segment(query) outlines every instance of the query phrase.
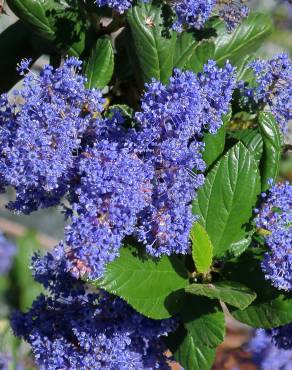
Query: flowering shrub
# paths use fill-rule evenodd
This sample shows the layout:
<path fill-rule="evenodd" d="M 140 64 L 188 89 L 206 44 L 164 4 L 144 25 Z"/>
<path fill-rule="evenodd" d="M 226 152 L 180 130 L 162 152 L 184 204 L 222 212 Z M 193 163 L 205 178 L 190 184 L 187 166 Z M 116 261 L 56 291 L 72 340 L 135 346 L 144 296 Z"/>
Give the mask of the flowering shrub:
<path fill-rule="evenodd" d="M 28 214 L 41 208 L 58 206 L 67 221 L 63 240 L 46 255 L 35 254 L 32 259 L 32 275 L 48 292 L 39 296 L 27 312 L 16 312 L 10 317 L 14 333 L 29 342 L 39 369 L 165 369 L 175 360 L 186 370 L 211 369 L 217 346 L 224 340 L 225 326 L 222 302 L 237 320 L 257 328 L 263 328 L 284 351 L 291 347 L 292 299 L 292 186 L 278 180 L 279 162 L 291 112 L 292 64 L 287 54 L 281 54 L 264 61 L 252 56 L 272 29 L 270 18 L 261 14 L 250 14 L 245 1 L 185 0 L 167 3 L 156 1 L 64 1 L 8 0 L 9 5 L 34 37 L 39 37 L 41 52 L 51 55 L 51 61 L 36 74 L 32 68 L 37 53 L 19 62 L 17 68 L 23 86 L 0 96 L 0 188 L 3 193 L 12 186 L 16 198 L 6 206 L 14 212 Z"/>

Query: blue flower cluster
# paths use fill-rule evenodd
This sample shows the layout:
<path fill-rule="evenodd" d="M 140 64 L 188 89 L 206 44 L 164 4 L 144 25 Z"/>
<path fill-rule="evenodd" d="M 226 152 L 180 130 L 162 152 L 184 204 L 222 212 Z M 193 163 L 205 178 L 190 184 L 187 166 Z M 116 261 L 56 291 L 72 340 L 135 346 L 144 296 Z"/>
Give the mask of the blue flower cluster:
<path fill-rule="evenodd" d="M 174 23 L 173 28 L 178 32 L 182 32 L 184 25 L 188 28 L 193 28 L 198 29 L 202 28 L 211 15 L 216 4 L 217 0 L 180 0 L 177 2 L 175 2 L 174 7 L 177 17 L 177 21 Z"/>
<path fill-rule="evenodd" d="M 71 223 L 66 230 L 66 241 L 67 267 L 76 277 L 86 274 L 93 279 L 101 275 L 105 264 L 111 261 L 119 255 L 119 251 L 123 238 L 127 235 L 133 234 L 139 213 L 150 203 L 152 187 L 151 182 L 153 175 L 152 165 L 145 164 L 131 148 L 126 146 L 120 147 L 118 143 L 101 140 L 82 154 L 78 164 L 78 173 L 81 181 L 73 191 L 78 199 L 71 205 L 73 213 L 71 217 Z"/>
<path fill-rule="evenodd" d="M 226 24 L 227 30 L 230 32 L 234 30 L 240 23 L 244 19 L 249 15 L 249 9 L 245 4 L 247 0 L 178 0 L 173 2 L 172 7 L 176 16 L 176 20 L 173 25 L 173 29 L 179 33 L 183 31 L 183 29 L 199 29 L 203 28 L 208 19 L 213 15 L 218 15 Z M 95 0 L 96 5 L 99 7 L 108 7 L 114 10 L 120 14 L 122 14 L 128 9 L 133 6 L 133 0 Z M 148 0 L 141 0 L 144 2 L 148 2 Z"/>
<path fill-rule="evenodd" d="M 61 197 L 65 194 L 82 136 L 92 121 L 92 112 L 101 112 L 103 100 L 99 91 L 85 89 L 85 78 L 78 73 L 82 63 L 75 58 L 68 58 L 62 67 L 55 70 L 49 65 L 45 66 L 39 77 L 29 72 L 25 77 L 22 90 L 14 91 L 14 100 L 10 105 L 5 96 L 1 98 L 0 121 L 1 132 L 0 143 L 0 169 L 3 179 L 4 185 L 8 184 L 14 187 L 16 191 L 16 201 L 10 205 L 10 208 L 24 213 L 28 213 L 39 208 L 59 204 Z M 24 61 L 18 67 L 22 74 L 28 67 L 29 61 Z"/>
<path fill-rule="evenodd" d="M 5 238 L 1 232 L 0 235 L 0 276 L 6 274 L 9 270 L 11 266 L 13 257 L 15 255 L 16 251 L 16 246 Z"/>
<path fill-rule="evenodd" d="M 146 86 L 146 91 L 142 99 L 142 111 L 136 114 L 136 120 L 141 128 L 138 138 L 141 142 L 140 147 L 145 146 L 144 160 L 154 165 L 154 177 L 151 203 L 142 212 L 136 234 L 146 246 L 147 252 L 156 257 L 162 254 L 181 253 L 187 253 L 189 247 L 188 243 L 189 233 L 194 220 L 191 210 L 191 201 L 195 196 L 195 190 L 203 184 L 204 178 L 202 172 L 205 168 L 201 153 L 204 147 L 200 141 L 204 128 L 213 133 L 222 125 L 221 115 L 227 113 L 234 85 L 234 69 L 228 62 L 224 68 L 218 68 L 213 61 L 209 61 L 203 72 L 197 75 L 191 72 L 182 72 L 176 69 L 168 85 L 164 85 L 156 81 Z"/>
<path fill-rule="evenodd" d="M 105 6 L 115 10 L 116 11 L 120 14 L 122 14 L 133 5 L 133 1 L 131 0 L 95 0 L 96 5 L 99 7 L 105 7 Z"/>
<path fill-rule="evenodd" d="M 267 105 L 275 117 L 283 132 L 286 132 L 287 128 L 287 122 L 292 119 L 292 112 L 291 108 L 292 104 L 292 63 L 287 54 L 280 54 L 269 60 L 256 60 L 249 64 L 254 72 L 256 79 L 256 86 L 252 88 L 246 86 L 241 82 L 239 86 L 246 98 L 246 102 L 254 102 L 261 105 Z"/>
<path fill-rule="evenodd" d="M 272 341 L 278 348 L 288 350 L 292 350 L 292 323 L 285 325 L 275 328 L 266 330 L 266 333 L 271 336 Z"/>
<path fill-rule="evenodd" d="M 64 270 L 66 262 L 58 249 L 43 257 L 35 256 L 33 262 L 34 275 L 37 281 L 42 282 L 51 292 L 50 296 L 40 295 L 35 301 L 31 309 L 26 313 L 15 312 L 12 317 L 12 326 L 15 334 L 23 338 L 30 343 L 38 366 L 44 370 L 69 369 L 83 370 L 90 369 L 114 370 L 145 369 L 169 369 L 164 353 L 166 349 L 161 338 L 176 328 L 176 320 L 172 319 L 162 320 L 155 320 L 149 319 L 136 312 L 132 308 L 119 298 L 110 295 L 103 291 L 89 292 L 83 282 L 75 279 Z"/>
<path fill-rule="evenodd" d="M 203 184 L 205 164 L 202 159 L 203 145 L 201 141 L 204 131 L 215 133 L 222 123 L 221 116 L 227 112 L 235 84 L 234 68 L 228 63 L 221 69 L 212 61 L 208 62 L 201 73 L 175 71 L 167 86 L 155 81 L 146 86 L 141 106 L 141 112 L 136 113 L 134 120 L 136 128 L 126 128 L 124 116 L 117 109 L 105 114 L 102 105 L 103 101 L 100 91 L 85 89 L 85 78 L 78 73 L 81 65 L 79 60 L 72 58 L 66 60 L 63 66 L 55 70 L 50 66 L 45 66 L 39 77 L 29 73 L 29 60 L 23 61 L 18 67 L 21 73 L 25 74 L 24 89 L 14 94 L 22 99 L 18 104 L 9 102 L 7 96 L 2 96 L 1 121 L 2 130 L 0 135 L 1 145 L 0 165 L 3 175 L 3 186 L 11 185 L 16 189 L 17 198 L 13 205 L 14 209 L 27 213 L 38 208 L 58 204 L 64 196 L 66 200 L 65 212 L 70 222 L 65 231 L 65 238 L 57 248 L 66 255 L 66 270 L 77 278 L 86 275 L 95 280 L 103 274 L 105 265 L 119 255 L 119 249 L 125 236 L 136 235 L 146 246 L 147 251 L 154 256 L 175 253 L 187 253 L 189 249 L 189 234 L 194 218 L 191 211 L 191 201 L 195 197 L 196 189 Z"/>
<path fill-rule="evenodd" d="M 256 219 L 256 223 L 257 227 L 265 230 L 267 235 L 265 239 L 270 251 L 265 254 L 262 264 L 262 268 L 265 274 L 266 279 L 271 280 L 272 284 L 279 289 L 290 291 L 292 290 L 292 252 L 291 248 L 292 242 L 292 186 L 287 182 L 285 183 L 278 183 L 270 188 L 268 194 L 263 193 L 264 203 L 261 209 L 255 211 L 259 214 Z"/>
<path fill-rule="evenodd" d="M 267 330 L 261 329 L 257 329 L 254 336 L 249 343 L 249 349 L 253 355 L 253 359 L 260 369 L 265 370 L 290 370 L 292 361 L 292 351 L 291 347 L 283 349 L 283 347 L 274 344 L 275 340 L 270 334 Z M 287 330 L 286 334 L 290 335 L 290 342 L 291 344 L 291 324 L 283 328 L 279 330 Z M 276 330 L 277 332 L 279 329 L 277 327 L 276 329 L 272 329 L 272 331 Z M 289 327 L 290 325 L 290 329 L 286 329 Z"/>
<path fill-rule="evenodd" d="M 174 4 L 174 9 L 177 16 L 177 20 L 172 27 L 178 32 L 182 32 L 183 28 L 190 28 L 201 29 L 212 14 L 216 14 L 217 7 L 219 17 L 225 22 L 227 30 L 231 32 L 239 25 L 241 21 L 247 17 L 249 13 L 249 9 L 245 4 L 244 0 L 199 0 L 180 0 Z"/>
<path fill-rule="evenodd" d="M 15 106 L 9 102 L 7 94 L 2 94 L 0 97 L 0 154 L 1 152 L 0 159 L 0 168 L 3 169 L 1 164 L 3 155 L 3 148 L 11 146 L 13 144 L 13 140 L 17 127 L 14 117 Z M 5 175 L 0 169 L 0 191 L 1 193 L 5 191 L 5 187 L 7 184 L 5 181 Z"/>
<path fill-rule="evenodd" d="M 226 25 L 227 31 L 231 32 L 240 24 L 242 20 L 246 18 L 249 14 L 250 9 L 245 5 L 246 1 L 246 0 L 233 1 L 231 0 L 225 0 L 221 1 L 222 5 L 220 8 L 219 13 L 220 18 L 224 20 Z"/>

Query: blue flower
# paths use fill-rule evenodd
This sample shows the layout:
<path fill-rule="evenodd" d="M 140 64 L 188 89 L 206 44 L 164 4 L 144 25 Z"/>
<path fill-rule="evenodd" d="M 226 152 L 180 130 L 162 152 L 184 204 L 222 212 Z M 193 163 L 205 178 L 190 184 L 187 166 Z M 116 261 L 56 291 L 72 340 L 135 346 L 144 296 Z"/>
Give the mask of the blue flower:
<path fill-rule="evenodd" d="M 245 0 L 229 0 L 222 2 L 215 0 L 177 0 L 171 4 L 176 16 L 176 20 L 173 25 L 173 29 L 179 33 L 186 29 L 202 29 L 209 18 L 213 15 L 219 15 L 219 17 L 225 21 L 228 31 L 233 31 L 243 19 L 247 17 L 249 13 L 249 8 L 243 4 Z M 108 7 L 121 14 L 133 6 L 133 0 L 95 0 L 95 4 L 99 7 Z M 142 0 L 142 2 L 148 2 L 148 0 Z"/>
<path fill-rule="evenodd" d="M 291 108 L 292 104 L 292 63 L 287 54 L 279 54 L 269 60 L 256 60 L 249 64 L 256 76 L 256 87 L 251 87 L 245 86 L 244 82 L 240 82 L 239 87 L 247 103 L 249 103 L 260 105 L 266 105 L 274 115 L 283 133 L 287 131 L 287 122 L 292 119 L 292 112 Z"/>
<path fill-rule="evenodd" d="M 119 13 L 122 14 L 128 9 L 132 6 L 133 1 L 131 0 L 95 0 L 96 5 L 100 7 L 102 7 L 106 6 L 113 9 Z"/>
<path fill-rule="evenodd" d="M 21 61 L 17 66 L 17 71 L 18 71 L 20 75 L 25 75 L 28 71 L 29 73 L 29 67 L 32 61 L 32 60 L 30 57 L 29 59 L 25 59 L 21 60 Z"/>
<path fill-rule="evenodd" d="M 15 101 L 11 103 L 4 95 L 0 99 L 0 167 L 2 179 L 2 186 L 11 185 L 16 189 L 16 201 L 9 206 L 11 208 L 24 213 L 28 213 L 40 207 L 46 207 L 57 204 L 68 189 L 68 183 L 75 160 L 81 144 L 82 137 L 94 120 L 93 115 L 102 110 L 103 100 L 99 91 L 85 89 L 85 78 L 77 73 L 82 63 L 75 58 L 68 58 L 63 66 L 55 70 L 49 65 L 45 66 L 38 77 L 31 74 L 25 76 L 22 90 L 14 91 Z M 24 60 L 21 64 L 23 71 L 28 62 Z"/>
<path fill-rule="evenodd" d="M 121 146 L 113 141 L 103 140 L 95 144 L 93 148 L 88 148 L 82 155 L 78 163 L 77 172 L 80 176 L 79 185 L 74 189 L 75 201 L 71 204 L 72 210 L 71 222 L 66 231 L 66 249 L 68 270 L 77 277 L 87 274 L 90 278 L 95 279 L 102 275 L 106 264 L 117 257 L 124 237 L 133 233 L 139 214 L 150 202 L 152 189 L 151 180 L 153 176 L 152 166 L 143 162 L 133 150 L 125 145 Z"/>
<path fill-rule="evenodd" d="M 265 240 L 270 250 L 265 255 L 262 264 L 262 268 L 265 274 L 266 279 L 271 280 L 272 283 L 276 288 L 291 291 L 292 289 L 292 252 L 291 248 L 292 242 L 292 186 L 287 182 L 285 183 L 278 183 L 270 188 L 268 194 L 263 194 L 264 202 L 260 210 L 257 210 L 258 214 L 256 220 L 255 219 L 257 227 L 266 230 L 266 235 Z"/>
<path fill-rule="evenodd" d="M 212 12 L 216 4 L 216 0 L 182 0 L 175 2 L 174 9 L 177 16 L 177 20 L 172 27 L 178 32 L 182 32 L 184 25 L 188 28 L 192 28 L 199 29 L 203 27 L 205 23 L 211 15 Z"/>
<path fill-rule="evenodd" d="M 247 1 L 243 0 L 238 0 L 240 1 L 228 1 L 225 5 L 223 1 L 223 6 L 220 8 L 219 13 L 220 18 L 224 20 L 226 24 L 226 27 L 229 32 L 231 32 L 240 24 L 242 20 L 246 18 L 249 14 L 250 9 L 245 5 L 243 4 Z"/>
<path fill-rule="evenodd" d="M 228 111 L 235 83 L 234 68 L 228 63 L 221 69 L 212 60 L 204 66 L 203 72 L 198 74 L 176 70 L 166 86 L 154 80 L 147 86 L 141 101 L 141 111 L 135 114 L 135 128 L 127 128 L 121 112 L 117 109 L 101 116 L 103 99 L 99 91 L 84 88 L 85 78 L 79 74 L 81 63 L 77 58 L 69 58 L 62 67 L 55 70 L 50 66 L 45 66 L 38 78 L 29 73 L 25 78 L 23 90 L 15 94 L 24 100 L 19 104 L 9 102 L 6 96 L 2 96 L 0 102 L 0 122 L 2 126 L 0 148 L 0 164 L 2 188 L 11 184 L 16 190 L 16 201 L 8 206 L 15 210 L 28 213 L 39 208 L 58 205 L 65 196 L 66 202 L 65 211 L 69 224 L 65 231 L 65 239 L 58 247 L 66 254 L 66 266 L 62 268 L 77 278 L 86 275 L 93 280 L 102 276 L 105 266 L 119 255 L 119 250 L 125 236 L 134 235 L 143 243 L 150 254 L 157 257 L 163 254 L 184 253 L 189 252 L 189 232 L 196 217 L 191 213 L 191 202 L 196 195 L 196 189 L 203 184 L 205 165 L 202 159 L 203 144 L 202 140 L 204 132 L 216 133 L 222 122 L 222 115 Z"/>
<path fill-rule="evenodd" d="M 176 70 L 168 85 L 164 85 L 154 80 L 146 86 L 146 90 L 142 99 L 141 112 L 136 113 L 135 119 L 141 129 L 136 138 L 138 148 L 143 148 L 142 156 L 154 166 L 154 172 L 152 196 L 151 202 L 141 213 L 136 233 L 139 240 L 145 244 L 148 252 L 152 255 L 158 257 L 163 254 L 184 253 L 189 252 L 189 232 L 196 217 L 191 213 L 191 202 L 196 194 L 196 189 L 203 185 L 205 164 L 202 159 L 203 144 L 201 139 L 205 130 L 215 133 L 222 124 L 222 114 L 227 113 L 235 83 L 234 76 L 234 69 L 228 62 L 224 68 L 218 68 L 214 61 L 209 61 L 202 73 L 198 74 Z"/>
<path fill-rule="evenodd" d="M 249 349 L 253 355 L 253 359 L 258 366 L 263 370 L 291 370 L 292 354 L 292 349 L 287 350 L 280 348 L 273 343 L 274 341 L 268 331 L 263 329 L 257 329 L 254 336 L 249 343 Z M 279 329 L 271 329 L 274 331 Z"/>
<path fill-rule="evenodd" d="M 271 339 L 275 346 L 276 346 L 281 349 L 290 350 L 292 350 L 292 323 L 285 325 L 275 328 L 271 329 L 267 329 L 266 332 L 271 338 Z"/>

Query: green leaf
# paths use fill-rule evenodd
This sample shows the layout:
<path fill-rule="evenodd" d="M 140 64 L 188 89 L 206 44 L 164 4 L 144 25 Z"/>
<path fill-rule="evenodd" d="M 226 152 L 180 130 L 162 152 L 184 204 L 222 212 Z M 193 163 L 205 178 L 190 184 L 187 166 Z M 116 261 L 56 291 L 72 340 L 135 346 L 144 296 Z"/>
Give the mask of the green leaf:
<path fill-rule="evenodd" d="M 246 237 L 243 238 L 231 244 L 229 249 L 228 252 L 229 255 L 235 257 L 240 255 L 248 248 L 251 243 L 252 239 L 252 231 L 251 233 L 247 233 Z"/>
<path fill-rule="evenodd" d="M 266 302 L 255 302 L 255 304 L 242 311 L 236 310 L 232 310 L 232 314 L 234 318 L 248 325 L 259 328 L 272 328 L 287 324 L 292 322 L 292 298 L 287 298 L 283 295 L 282 295 L 274 299 Z"/>
<path fill-rule="evenodd" d="M 190 70 L 191 70 L 197 73 L 203 70 L 203 68 L 204 64 L 208 62 L 209 59 L 213 59 L 215 47 L 213 42 L 209 41 L 204 41 L 199 43 L 195 49 L 194 52 L 188 61 L 185 66 L 185 69 Z"/>
<path fill-rule="evenodd" d="M 196 268 L 199 273 L 207 273 L 209 270 L 212 263 L 213 251 L 213 246 L 208 235 L 206 231 L 199 223 L 195 223 L 191 230 L 190 236 L 192 243 L 192 254 L 193 258 Z"/>
<path fill-rule="evenodd" d="M 187 295 L 186 300 L 181 313 L 183 324 L 177 331 L 166 338 L 167 344 L 174 355 L 175 359 L 186 369 L 203 370 L 209 370 L 211 367 L 215 358 L 215 348 L 224 340 L 225 332 L 225 325 L 224 314 L 219 304 L 213 300 L 203 297 L 199 297 L 191 295 Z"/>
<path fill-rule="evenodd" d="M 164 319 L 178 312 L 180 308 L 184 294 L 183 289 L 188 283 L 186 270 L 178 258 L 163 256 L 160 260 L 156 261 L 145 256 L 141 257 L 136 254 L 128 247 L 123 247 L 120 252 L 120 257 L 108 265 L 105 273 L 103 279 L 94 282 L 97 286 L 106 290 L 111 293 L 119 296 L 125 300 L 139 312 L 148 317 L 155 319 Z"/>
<path fill-rule="evenodd" d="M 122 81 L 126 81 L 133 80 L 136 72 L 136 74 L 139 82 L 140 72 L 136 54 L 135 53 L 135 49 L 131 33 L 128 27 L 121 30 L 121 31 L 117 36 L 114 41 L 115 53 L 115 65 L 114 70 L 115 76 L 118 80 Z"/>
<path fill-rule="evenodd" d="M 36 52 L 32 46 L 31 41 L 31 31 L 20 21 L 18 21 L 6 28 L 0 35 L 0 49 L 6 52 L 1 53 L 0 64 L 0 93 L 6 92 L 12 88 L 17 82 L 21 77 L 16 70 L 16 66 L 19 61 L 29 55 L 33 60 L 37 59 L 40 55 L 40 53 Z"/>
<path fill-rule="evenodd" d="M 175 46 L 174 59 L 173 63 L 174 67 L 182 69 L 184 69 L 188 62 L 195 52 L 196 48 L 198 47 L 199 43 L 195 38 L 193 33 L 191 32 L 183 32 L 179 34 L 178 33 Z"/>
<path fill-rule="evenodd" d="M 254 83 L 255 77 L 253 70 L 249 67 L 249 63 L 257 58 L 256 57 L 254 54 L 247 54 L 243 59 L 241 63 L 237 63 L 237 71 L 236 69 L 237 79 L 238 81 L 242 80 L 251 83 L 249 84 Z"/>
<path fill-rule="evenodd" d="M 165 83 L 167 82 L 172 73 L 175 46 L 176 42 L 176 33 L 168 27 L 165 23 L 163 15 L 162 4 L 152 3 L 154 4 L 141 2 L 130 9 L 127 14 L 127 18 L 131 29 L 135 47 L 141 70 L 143 82 L 149 82 L 153 77 Z"/>
<path fill-rule="evenodd" d="M 7 0 L 8 5 L 19 18 L 23 21 L 31 25 L 37 33 L 47 39 L 54 40 L 54 31 L 53 22 L 52 18 L 46 15 L 46 11 L 50 8 L 50 3 L 54 3 L 55 6 L 57 1 L 45 0 L 41 1 L 29 0 Z M 63 9 L 60 5 L 59 9 Z"/>
<path fill-rule="evenodd" d="M 193 203 L 193 213 L 200 216 L 199 222 L 206 230 L 212 242 L 214 248 L 213 252 L 214 256 L 223 256 L 228 250 L 232 244 L 245 236 L 246 232 L 244 226 L 249 220 L 258 195 L 260 191 L 260 179 L 258 171 L 257 164 L 249 150 L 243 144 L 238 143 L 227 152 L 216 164 L 206 177 L 204 185 L 198 191 L 197 199 Z"/>
<path fill-rule="evenodd" d="M 68 3 L 55 0 L 8 0 L 7 2 L 9 6 L 20 19 L 27 24 L 40 36 L 48 40 L 52 41 L 55 46 L 60 50 L 75 56 L 79 56 L 83 51 L 85 47 L 85 31 L 87 28 L 86 20 L 82 15 L 77 6 L 71 5 Z"/>
<path fill-rule="evenodd" d="M 274 288 L 265 278 L 264 274 L 261 269 L 261 262 L 265 251 L 254 248 L 247 251 L 239 257 L 225 264 L 224 268 L 222 271 L 224 278 L 230 279 L 241 283 L 252 289 L 257 293 L 257 297 L 250 306 L 243 310 L 239 310 L 233 307 L 229 307 L 232 314 L 236 319 L 251 326 L 261 328 L 271 328 L 286 324 L 292 321 L 292 297 L 291 293 L 285 295 L 280 291 Z"/>
<path fill-rule="evenodd" d="M 269 187 L 268 182 L 269 178 L 270 179 L 276 180 L 279 172 L 281 154 L 282 136 L 280 131 L 279 126 L 271 113 L 264 112 L 260 112 L 258 120 L 261 134 L 263 139 L 263 155 L 261 163 L 261 170 L 262 190 L 265 191 Z"/>
<path fill-rule="evenodd" d="M 85 73 L 88 79 L 87 84 L 87 88 L 99 88 L 101 89 L 107 85 L 111 79 L 113 73 L 114 65 L 114 55 L 112 45 L 110 39 L 104 38 L 98 39 L 94 48 L 90 56 L 85 68 Z"/>
<path fill-rule="evenodd" d="M 230 120 L 231 116 L 231 112 L 226 115 L 223 116 L 223 124 L 217 132 L 216 134 L 207 133 L 204 135 L 204 139 L 205 147 L 203 154 L 203 158 L 206 164 L 209 166 L 217 160 L 217 159 L 223 152 L 225 144 L 226 130 L 226 125 Z"/>
<path fill-rule="evenodd" d="M 216 348 L 211 348 L 201 342 L 199 344 L 196 340 L 197 338 L 183 328 L 181 327 L 172 335 L 167 339 L 167 343 L 174 356 L 175 360 L 185 369 L 190 370 L 210 370 L 215 359 L 216 352 Z"/>
<path fill-rule="evenodd" d="M 214 58 L 219 64 L 223 64 L 227 59 L 234 65 L 241 65 L 242 59 L 252 52 L 257 50 L 267 36 L 269 36 L 272 30 L 272 23 L 270 17 L 266 15 L 258 13 L 253 13 L 239 25 L 234 32 L 230 33 L 226 32 L 225 26 L 223 22 L 220 25 L 218 29 L 218 37 L 214 39 L 215 47 Z"/>
<path fill-rule="evenodd" d="M 197 295 L 200 295 L 208 297 L 212 299 L 218 299 L 233 306 L 241 309 L 241 310 L 249 306 L 256 297 L 256 293 L 247 287 L 239 283 L 230 281 L 224 281 L 211 284 L 192 284 L 185 288 L 186 292 Z"/>
<path fill-rule="evenodd" d="M 185 327 L 194 339 L 198 346 L 203 345 L 213 348 L 218 346 L 224 340 L 225 332 L 225 323 L 224 314 L 220 305 L 220 304 L 213 300 L 203 297 L 199 297 L 192 295 L 188 295 L 186 303 L 183 308 L 182 313 L 182 319 Z"/>
<path fill-rule="evenodd" d="M 175 47 L 174 60 L 174 67 L 182 69 L 191 70 L 195 72 L 198 72 L 202 70 L 204 65 L 208 60 L 213 58 L 215 47 L 213 41 L 205 40 L 197 41 L 194 33 L 190 31 L 178 34 Z"/>
<path fill-rule="evenodd" d="M 203 154 L 203 158 L 206 164 L 209 166 L 221 155 L 224 149 L 225 144 L 225 140 L 226 130 L 225 126 L 223 126 L 216 132 L 218 133 L 214 134 L 208 133 L 204 135 L 204 139 L 205 147 Z"/>
<path fill-rule="evenodd" d="M 207 346 L 202 345 L 198 345 L 195 341 L 194 337 L 188 332 L 182 343 L 178 349 L 174 354 L 175 358 L 185 369 L 192 370 L 210 370 L 215 359 L 215 349 Z"/>
<path fill-rule="evenodd" d="M 251 129 L 244 129 L 246 130 L 242 130 L 231 133 L 230 136 L 240 141 L 250 150 L 254 157 L 259 162 L 261 158 L 263 153 L 263 140 L 261 135 L 257 130 Z"/>

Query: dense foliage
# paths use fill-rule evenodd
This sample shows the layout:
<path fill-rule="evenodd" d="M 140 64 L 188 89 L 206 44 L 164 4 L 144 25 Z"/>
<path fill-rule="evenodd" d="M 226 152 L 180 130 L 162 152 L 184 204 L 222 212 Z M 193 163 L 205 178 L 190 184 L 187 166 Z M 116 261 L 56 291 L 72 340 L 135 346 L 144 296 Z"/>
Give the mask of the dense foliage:
<path fill-rule="evenodd" d="M 260 330 L 250 346 L 265 370 L 261 356 L 268 347 L 278 346 L 285 356 L 271 355 L 271 361 L 291 359 L 292 285 L 292 185 L 278 180 L 279 165 L 284 143 L 283 138 L 292 117 L 292 65 L 288 55 L 280 54 L 268 60 L 260 60 L 253 55 L 272 28 L 269 18 L 261 14 L 250 14 L 245 1 L 181 0 L 175 2 L 114 0 L 108 1 L 63 1 L 9 0 L 8 4 L 20 19 L 12 27 L 11 33 L 23 30 L 37 41 L 34 50 L 17 64 L 17 73 L 5 88 L 9 89 L 21 77 L 22 87 L 0 95 L 0 190 L 14 189 L 15 199 L 6 206 L 14 212 L 28 214 L 42 208 L 58 206 L 66 220 L 64 238 L 54 249 L 43 256 L 35 252 L 31 264 L 33 277 L 48 292 L 40 294 L 26 312 L 16 312 L 10 317 L 14 333 L 29 342 L 39 369 L 165 369 L 175 360 L 186 370 L 209 370 L 214 362 L 216 347 L 224 340 L 225 328 L 222 302 L 236 319 Z M 6 270 L 14 250 L 8 241 L 0 239 L 0 253 L 7 252 L 0 265 L 0 275 Z M 51 61 L 36 74 L 32 66 L 39 55 L 46 53 Z M 279 367 L 275 362 L 273 369 L 286 369 L 284 361 Z"/>

